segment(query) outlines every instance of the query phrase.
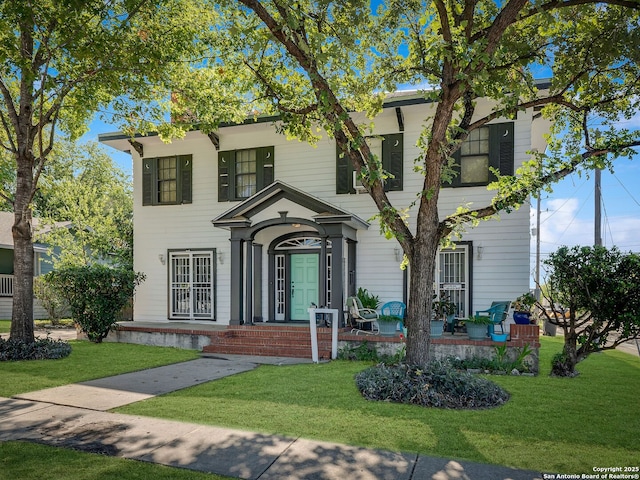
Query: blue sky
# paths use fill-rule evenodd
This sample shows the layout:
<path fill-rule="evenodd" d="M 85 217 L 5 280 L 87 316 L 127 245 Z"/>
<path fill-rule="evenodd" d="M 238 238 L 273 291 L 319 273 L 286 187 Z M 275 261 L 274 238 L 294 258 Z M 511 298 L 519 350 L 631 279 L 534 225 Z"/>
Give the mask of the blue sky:
<path fill-rule="evenodd" d="M 561 246 L 593 245 L 595 237 L 595 181 L 593 172 L 588 172 L 588 176 L 573 174 L 554 185 L 552 194 L 543 194 L 541 204 L 540 248 L 542 261 L 551 253 Z M 617 246 L 622 252 L 640 252 L 640 148 L 636 148 L 637 153 L 632 160 L 618 158 L 614 163 L 614 171 L 603 170 L 601 177 L 601 213 L 602 219 L 601 230 L 602 244 L 607 247 Z M 640 107 L 638 112 L 632 119 L 622 122 L 619 126 L 635 130 L 640 129 Z M 531 237 L 532 272 L 535 264 L 536 236 Z M 532 200 L 532 229 L 536 223 L 536 200 Z"/>

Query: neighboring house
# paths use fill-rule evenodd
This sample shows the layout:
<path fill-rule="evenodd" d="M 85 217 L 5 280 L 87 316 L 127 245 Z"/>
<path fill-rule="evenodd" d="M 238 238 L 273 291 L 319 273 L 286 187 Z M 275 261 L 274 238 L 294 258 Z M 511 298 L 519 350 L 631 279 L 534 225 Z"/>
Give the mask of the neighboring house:
<path fill-rule="evenodd" d="M 402 256 L 397 241 L 384 239 L 373 217 L 377 212 L 372 200 L 355 179 L 350 163 L 336 154 L 336 142 L 326 136 L 314 147 L 276 133 L 277 118 L 264 118 L 252 123 L 222 126 L 211 136 L 193 130 L 183 139 L 164 144 L 158 136 L 138 136 L 132 141 L 120 133 L 100 135 L 100 142 L 132 154 L 134 182 L 134 269 L 146 273 L 146 279 L 136 291 L 134 320 L 157 322 L 177 321 L 212 322 L 223 325 L 256 322 L 285 322 L 308 321 L 307 308 L 313 303 L 343 310 L 345 299 L 361 286 L 384 301 L 407 300 L 407 274 L 400 267 Z M 526 206 L 469 230 L 454 248 L 439 252 L 436 291 L 446 291 L 457 304 L 460 318 L 487 307 L 495 300 L 510 300 L 529 290 L 530 240 L 530 207 Z M 544 151 L 548 122 L 529 109 L 513 119 L 500 119 L 472 133 L 456 157 L 463 170 L 452 185 L 442 186 L 440 205 L 441 216 L 451 213 L 461 204 L 486 205 L 492 197 L 486 186 L 492 178 L 489 165 L 511 175 L 529 157 L 528 150 Z M 422 186 L 423 176 L 414 170 L 414 160 L 421 155 L 416 144 L 425 118 L 434 113 L 435 106 L 413 92 L 391 94 L 375 122 L 375 137 L 370 144 L 394 178 L 386 182 L 389 198 L 398 209 L 411 206 Z M 415 206 L 409 210 L 408 221 L 415 231 Z M 479 101 L 477 111 L 487 114 L 492 106 Z"/>
<path fill-rule="evenodd" d="M 14 221 L 14 216 L 13 212 L 0 212 L 0 318 L 4 319 L 8 319 L 12 317 L 14 258 L 14 246 L 12 232 L 12 228 Z M 53 266 L 48 251 L 49 247 L 45 244 L 34 242 L 34 276 L 45 274 L 52 270 Z M 39 319 L 48 318 L 47 312 L 42 308 L 36 299 L 34 302 L 34 318 Z M 33 219 L 32 223 L 35 231 L 43 234 L 49 227 L 40 224 L 39 219 Z M 63 222 L 55 225 L 60 226 L 66 226 L 69 222 Z"/>

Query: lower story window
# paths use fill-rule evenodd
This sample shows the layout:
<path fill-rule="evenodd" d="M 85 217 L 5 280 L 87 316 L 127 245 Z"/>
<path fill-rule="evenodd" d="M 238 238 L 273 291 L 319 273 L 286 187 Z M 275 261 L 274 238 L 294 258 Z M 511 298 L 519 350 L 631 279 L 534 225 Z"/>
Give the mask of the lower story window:
<path fill-rule="evenodd" d="M 456 306 L 456 318 L 465 318 L 470 314 L 469 309 L 469 284 L 470 286 L 469 250 L 470 246 L 466 244 L 458 244 L 455 249 L 448 248 L 440 250 L 437 259 L 437 293 L 441 300 L 447 300 L 453 302 Z"/>
<path fill-rule="evenodd" d="M 170 269 L 169 276 L 169 319 L 206 319 L 215 320 L 215 250 L 187 250 L 169 252 L 169 265 Z"/>

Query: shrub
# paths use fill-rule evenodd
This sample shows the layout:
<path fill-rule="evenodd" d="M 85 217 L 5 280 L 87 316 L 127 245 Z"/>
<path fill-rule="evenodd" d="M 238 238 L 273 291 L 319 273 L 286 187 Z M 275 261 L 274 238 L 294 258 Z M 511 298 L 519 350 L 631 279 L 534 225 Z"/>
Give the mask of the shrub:
<path fill-rule="evenodd" d="M 18 339 L 4 339 L 0 338 L 0 361 L 34 360 L 49 359 L 57 359 L 69 356 L 71 352 L 71 347 L 67 342 L 60 340 L 53 340 L 48 336 L 45 338 L 38 338 L 32 343 L 26 343 Z"/>
<path fill-rule="evenodd" d="M 341 348 L 338 352 L 338 359 L 356 361 L 369 361 L 382 363 L 390 365 L 397 364 L 404 360 L 406 353 L 406 348 L 404 345 L 393 355 L 379 354 L 375 345 L 365 341 L 356 346 L 352 346 L 348 345 Z"/>
<path fill-rule="evenodd" d="M 379 356 L 375 345 L 365 341 L 356 346 L 352 346 L 348 345 L 340 349 L 338 353 L 338 359 L 357 361 L 379 361 Z"/>
<path fill-rule="evenodd" d="M 60 294 L 58 293 L 50 283 L 46 275 L 34 278 L 33 284 L 34 290 L 34 295 L 40 302 L 42 306 L 46 311 L 52 325 L 59 325 L 60 321 L 63 317 L 67 309 L 67 306 Z"/>
<path fill-rule="evenodd" d="M 474 409 L 495 407 L 504 404 L 509 398 L 509 394 L 499 386 L 486 379 L 456 370 L 447 362 L 435 361 L 424 367 L 401 364 L 392 366 L 381 364 L 367 369 L 359 373 L 356 377 L 356 384 L 362 395 L 369 400 L 377 400 L 411 404 L 429 407 L 456 409 Z"/>
<path fill-rule="evenodd" d="M 474 356 L 469 358 L 463 359 L 452 357 L 448 357 L 447 361 L 455 368 L 459 370 L 477 369 L 482 370 L 486 373 L 507 372 L 512 372 L 514 369 L 521 373 L 531 372 L 531 366 L 524 360 L 533 352 L 528 343 L 524 347 L 515 349 L 518 354 L 514 361 L 508 358 L 506 345 L 497 346 L 494 348 L 496 355 L 491 359 Z"/>
<path fill-rule="evenodd" d="M 115 326 L 118 313 L 133 295 L 136 286 L 144 279 L 144 275 L 125 268 L 113 268 L 108 266 L 96 264 L 96 265 L 63 268 L 49 273 L 47 279 L 68 303 L 74 320 L 92 342 L 100 343 Z"/>

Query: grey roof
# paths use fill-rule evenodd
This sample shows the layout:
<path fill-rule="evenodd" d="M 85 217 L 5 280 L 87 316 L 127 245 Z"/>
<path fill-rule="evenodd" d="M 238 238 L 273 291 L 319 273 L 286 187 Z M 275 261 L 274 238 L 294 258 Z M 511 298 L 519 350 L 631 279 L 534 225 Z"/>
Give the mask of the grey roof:
<path fill-rule="evenodd" d="M 14 249 L 14 244 L 12 232 L 12 228 L 14 221 L 14 213 L 12 212 L 0 211 L 0 248 L 10 249 Z M 49 232 L 55 228 L 69 228 L 72 224 L 72 222 L 57 222 L 53 224 L 43 223 L 41 219 L 33 218 L 32 223 L 35 234 L 44 234 Z M 34 242 L 34 249 L 43 250 L 46 248 L 44 244 L 36 242 Z"/>

